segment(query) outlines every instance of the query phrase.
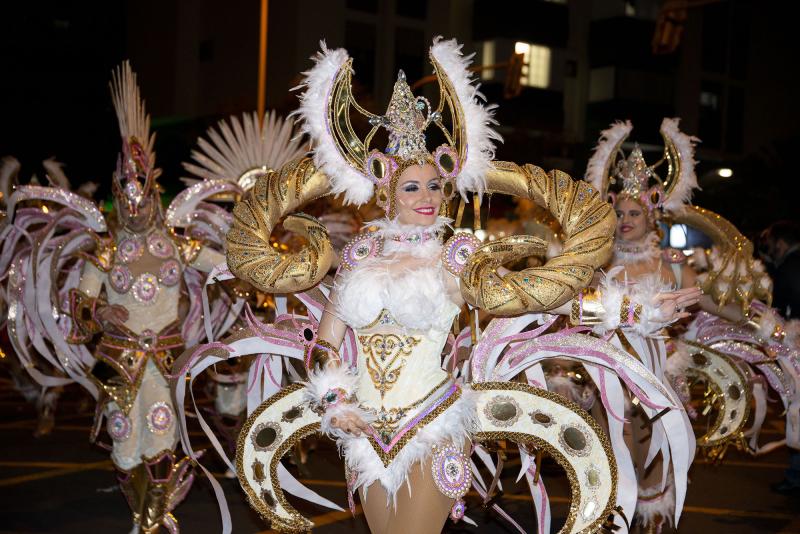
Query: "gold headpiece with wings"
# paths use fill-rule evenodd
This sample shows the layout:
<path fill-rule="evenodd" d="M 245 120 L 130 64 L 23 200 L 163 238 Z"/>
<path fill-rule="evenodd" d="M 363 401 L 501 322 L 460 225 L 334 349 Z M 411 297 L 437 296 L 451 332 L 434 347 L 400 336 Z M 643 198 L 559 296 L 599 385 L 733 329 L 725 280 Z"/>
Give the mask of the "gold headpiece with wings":
<path fill-rule="evenodd" d="M 760 263 L 753 256 L 753 245 L 734 225 L 716 213 L 690 204 L 693 190 L 698 187 L 695 171 L 694 146 L 699 140 L 678 130 L 679 119 L 665 118 L 659 130 L 664 140 L 664 157 L 654 165 L 647 165 L 638 146 L 626 157 L 621 148 L 633 128 L 631 121 L 617 122 L 603 132 L 587 167 L 585 179 L 599 189 L 604 196 L 615 196 L 608 190 L 616 177 L 622 180 L 622 189 L 618 194 L 634 198 L 651 211 L 660 208 L 670 223 L 687 224 L 705 233 L 714 243 L 716 250 L 712 258 L 713 269 L 701 279 L 701 287 L 720 307 L 730 302 L 736 302 L 747 312 L 753 298 L 771 302 L 771 282 Z M 666 174 L 662 180 L 654 170 L 666 162 Z"/>
<path fill-rule="evenodd" d="M 328 50 L 323 42 L 322 49 L 315 58 L 316 65 L 305 74 L 304 91 L 298 113 L 302 120 L 303 131 L 310 136 L 314 144 L 314 164 L 329 175 L 334 194 L 344 193 L 346 203 L 364 204 L 372 197 L 374 188 L 378 188 L 378 203 L 391 214 L 393 185 L 406 166 L 428 162 L 435 165 L 440 176 L 448 181 L 452 180 L 462 193 L 468 190 L 482 191 L 484 177 L 494 156 L 493 141 L 501 138 L 492 128 L 492 107 L 483 106 L 472 76 L 466 68 L 471 58 L 462 56 L 456 40 L 444 41 L 437 37 L 430 51 L 430 58 L 439 86 L 439 102 L 436 108 L 424 97 L 413 95 L 403 72 L 399 73 L 386 113 L 382 115 L 371 113 L 359 105 L 352 93 L 352 61 L 344 49 Z M 436 125 L 446 141 L 432 153 L 427 149 L 425 131 L 431 125 Z M 368 119 L 371 129 L 362 137 L 355 131 L 351 119 L 354 111 Z M 373 138 L 381 127 L 389 133 L 389 145 L 384 151 L 372 147 Z M 451 127 L 445 125 L 446 118 Z"/>
<path fill-rule="evenodd" d="M 652 165 L 648 165 L 638 143 L 627 157 L 622 150 L 622 145 L 628 138 L 633 127 L 630 121 L 618 122 L 602 132 L 594 153 L 588 164 L 585 180 L 591 183 L 604 195 L 610 195 L 613 199 L 617 194 L 633 198 L 638 201 L 651 212 L 659 207 L 667 211 L 679 209 L 691 199 L 692 191 L 698 187 L 694 166 L 694 146 L 699 140 L 680 131 L 678 127 L 679 119 L 665 118 L 662 122 L 660 131 L 664 144 L 663 158 Z M 617 180 L 621 181 L 621 188 L 617 193 L 611 192 L 611 187 Z M 657 170 L 665 164 L 666 168 L 663 179 Z"/>

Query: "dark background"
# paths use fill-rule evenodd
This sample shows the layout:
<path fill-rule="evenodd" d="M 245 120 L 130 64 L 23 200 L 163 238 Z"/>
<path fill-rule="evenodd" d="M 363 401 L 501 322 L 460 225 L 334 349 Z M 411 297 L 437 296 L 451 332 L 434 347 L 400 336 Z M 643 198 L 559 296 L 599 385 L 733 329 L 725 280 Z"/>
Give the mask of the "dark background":
<path fill-rule="evenodd" d="M 800 148 L 796 25 L 791 2 L 742 0 L 689 2 L 680 43 L 672 53 L 654 54 L 651 45 L 658 17 L 664 14 L 662 1 L 574 0 L 565 1 L 451 0 L 299 0 L 295 2 L 271 0 L 269 12 L 267 106 L 287 113 L 296 103 L 289 91 L 323 37 L 332 46 L 345 46 L 353 57 L 362 102 L 373 111 L 383 111 L 397 69 L 402 67 L 412 81 L 430 72 L 425 53 L 433 36 L 457 37 L 482 62 L 486 42 L 493 43 L 496 63 L 505 61 L 518 40 L 550 49 L 550 80 L 546 87 L 524 87 L 517 98 L 503 99 L 504 70 L 482 80 L 487 99 L 500 105 L 497 115 L 505 141 L 497 157 L 562 169 L 580 177 L 599 131 L 616 119 L 631 119 L 635 126 L 633 137 L 648 148 L 651 162 L 659 158 L 658 126 L 663 116 L 680 116 L 684 130 L 701 138 L 698 173 L 703 190 L 695 195 L 695 203 L 719 212 L 751 234 L 777 218 L 796 218 L 797 181 L 795 156 Z M 13 155 L 23 163 L 22 181 L 35 173 L 42 177 L 41 160 L 53 156 L 67 164 L 65 170 L 74 185 L 90 179 L 101 184 L 100 196 L 106 196 L 120 141 L 107 87 L 111 69 L 126 57 L 132 60 L 157 133 L 158 164 L 165 170 L 161 182 L 170 194 L 180 189 L 181 161 L 188 159 L 192 145 L 207 127 L 229 114 L 253 110 L 256 106 L 260 1 L 254 0 L 95 1 L 56 1 L 3 3 L 0 16 L 0 156 Z M 733 178 L 720 179 L 715 168 L 733 168 Z"/>

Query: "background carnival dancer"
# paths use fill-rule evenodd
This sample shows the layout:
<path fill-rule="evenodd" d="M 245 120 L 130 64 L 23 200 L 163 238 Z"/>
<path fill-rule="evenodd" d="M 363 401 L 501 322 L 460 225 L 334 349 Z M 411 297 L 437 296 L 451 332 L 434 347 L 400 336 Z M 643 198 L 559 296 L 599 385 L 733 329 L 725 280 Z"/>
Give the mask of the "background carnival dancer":
<path fill-rule="evenodd" d="M 454 350 L 469 346 L 469 329 L 449 340 L 452 323 L 464 303 L 501 317 L 534 314 L 517 322 L 528 325 L 544 310 L 571 310 L 571 300 L 609 255 L 614 224 L 613 212 L 592 187 L 557 171 L 493 161 L 492 115 L 480 103 L 458 43 L 436 39 L 429 54 L 441 89 L 438 107 L 412 94 L 401 71 L 385 115 L 374 115 L 360 107 L 351 94 L 352 63 L 345 51 L 324 49 L 307 75 L 299 115 L 314 144 L 313 159 L 300 159 L 262 177 L 234 210 L 234 224 L 228 235 L 228 266 L 236 276 L 269 293 L 295 293 L 309 308 L 309 321 L 295 333 L 251 322 L 248 331 L 183 354 L 176 364 L 175 392 L 180 400 L 195 377 L 217 361 L 264 352 L 302 358 L 309 371 L 308 382 L 284 387 L 253 410 L 241 433 L 235 466 L 251 504 L 280 531 L 303 531 L 313 526 L 286 501 L 282 490 L 320 500 L 293 480 L 278 460 L 301 438 L 321 430 L 336 439 L 344 455 L 349 494 L 359 490 L 371 530 L 378 532 L 439 532 L 448 514 L 459 520 L 465 511 L 462 498 L 472 483 L 469 442 L 510 439 L 549 453 L 571 474 L 573 501 L 565 532 L 592 531 L 604 523 L 616 505 L 616 465 L 609 444 L 589 415 L 563 397 L 526 384 L 492 381 L 491 369 L 512 340 L 529 339 L 536 334 L 483 338 L 481 351 L 498 353 L 459 367 L 461 378 L 442 368 L 442 351 L 448 341 Z M 467 234 L 456 234 L 442 245 L 449 220 L 441 216 L 454 192 L 497 192 L 532 199 L 549 210 L 562 226 L 565 237 L 563 252 L 539 267 L 510 272 L 501 264 L 541 253 L 548 244 L 528 236 L 515 236 L 482 246 Z M 306 215 L 287 216 L 308 202 L 332 192 L 343 194 L 346 201 L 362 205 L 374 195 L 386 217 L 366 224 L 373 229 L 353 239 L 341 252 L 342 267 L 331 291 L 321 285 L 334 256 L 324 226 Z M 667 391 L 629 356 L 617 360 L 576 345 L 574 354 L 625 375 L 648 406 L 674 410 Z M 290 254 L 275 252 L 270 239 L 273 228 L 285 216 L 284 227 L 304 233 L 309 246 Z M 437 127 L 446 141 L 431 154 L 426 145 L 426 127 Z M 365 137 L 353 131 L 352 110 L 366 116 L 372 129 Z M 370 148 L 380 128 L 389 131 L 387 151 Z M 520 475 L 538 488 L 539 476 L 527 460 Z M 678 306 L 675 295 L 665 296 L 666 320 L 671 320 Z M 538 528 L 544 533 L 548 523 L 543 514 Z M 476 481 L 478 492 L 488 493 L 485 485 Z"/>
<path fill-rule="evenodd" d="M 703 403 L 721 405 L 711 431 L 698 437 L 698 443 L 710 459 L 721 458 L 730 444 L 757 454 L 764 454 L 785 443 L 800 444 L 800 368 L 797 349 L 786 334 L 788 327 L 769 305 L 773 296 L 773 284 L 763 265 L 755 258 L 753 245 L 728 221 L 719 215 L 689 203 L 696 184 L 693 144 L 698 140 L 678 132 L 677 119 L 664 119 L 660 130 L 665 141 L 664 157 L 656 164 L 648 165 L 638 147 L 625 159 L 620 148 L 632 129 L 630 122 L 616 124 L 604 132 L 586 175 L 593 183 L 607 190 L 615 174 L 623 181 L 620 195 L 610 194 L 619 207 L 618 215 L 623 219 L 615 256 L 641 270 L 661 270 L 663 279 L 685 289 L 699 284 L 705 292 L 699 301 L 699 309 L 678 342 L 671 344 L 673 351 L 664 370 L 683 399 L 688 401 L 687 379 L 699 379 L 722 393 L 704 399 Z M 642 237 L 641 223 L 644 219 L 650 224 L 654 216 L 669 223 L 692 226 L 709 236 L 714 244 L 710 251 L 700 251 L 691 267 L 680 250 L 659 250 L 657 232 L 650 230 Z M 758 444 L 760 432 L 766 414 L 766 384 L 778 393 L 786 411 L 786 439 L 762 445 Z M 662 181 L 656 170 L 664 161 L 669 171 Z M 747 423 L 752 400 L 755 415 L 748 429 L 743 428 Z M 694 268 L 704 264 L 706 271 L 698 273 Z M 722 417 L 731 417 L 722 425 Z M 695 360 L 709 363 L 700 366 Z M 781 293 L 792 294 L 788 288 Z"/>
<path fill-rule="evenodd" d="M 688 204 L 697 185 L 694 169 L 694 145 L 698 140 L 679 131 L 677 119 L 664 119 L 660 130 L 665 143 L 664 157 L 653 166 L 647 163 L 637 144 L 627 157 L 620 149 L 632 130 L 631 122 L 617 123 L 603 133 L 587 169 L 586 179 L 608 194 L 616 209 L 618 224 L 612 267 L 600 287 L 600 299 L 620 299 L 620 283 L 635 283 L 646 293 L 660 287 L 676 287 L 688 292 L 701 285 L 705 294 L 696 300 L 702 309 L 731 320 L 742 321 L 754 297 L 769 300 L 771 283 L 759 262 L 752 257 L 753 247 L 728 221 L 706 210 Z M 677 386 L 685 402 L 687 395 L 685 373 L 700 374 L 705 381 L 715 382 L 715 387 L 721 387 L 730 419 L 729 424 L 715 426 L 714 430 L 697 440 L 716 456 L 732 442 L 743 445 L 741 429 L 747 421 L 750 399 L 747 393 L 749 376 L 737 363 L 702 345 L 677 343 L 676 355 L 668 360 L 664 333 L 658 324 L 633 336 L 617 335 L 616 342 L 636 354 L 667 383 Z M 653 438 L 639 459 L 636 473 L 643 485 L 640 509 L 643 523 L 659 523 L 671 517 L 674 503 L 666 489 L 668 450 L 662 445 L 658 447 L 659 435 L 654 429 Z M 707 233 L 717 246 L 715 269 L 698 279 L 680 251 L 660 249 L 656 223 L 662 218 L 674 222 L 685 222 Z M 663 465 L 656 463 L 657 469 L 645 469 L 660 447 Z M 708 372 L 712 367 L 724 369 L 727 382 L 720 385 L 722 374 Z M 611 183 L 621 182 L 615 192 L 611 192 Z M 666 171 L 662 177 L 657 173 L 661 165 Z M 643 294 L 639 300 L 647 303 L 650 299 Z M 634 431 L 632 444 L 640 443 Z M 696 362 L 704 362 L 708 369 L 704 369 Z M 595 330 L 604 331 L 608 325 L 603 325 Z M 683 308 L 691 304 L 683 301 Z"/>
<path fill-rule="evenodd" d="M 225 259 L 222 253 L 207 245 L 215 245 L 214 227 L 224 232 L 226 221 L 215 208 L 202 202 L 210 195 L 228 191 L 228 185 L 202 183 L 180 194 L 163 214 L 157 181 L 161 170 L 155 168 L 154 140 L 131 66 L 126 62 L 112 73 L 111 90 L 122 139 L 122 149 L 113 178 L 114 219 L 108 221 L 92 202 L 62 189 L 21 185 L 8 202 L 15 229 L 35 235 L 31 252 L 14 257 L 9 275 L 9 332 L 16 351 L 24 358 L 29 341 L 41 355 L 98 399 L 93 440 L 106 418 L 106 428 L 113 441 L 111 458 L 119 473 L 119 482 L 132 511 L 135 529 L 152 533 L 162 527 L 176 533 L 178 523 L 171 512 L 187 494 L 193 479 L 190 463 L 173 452 L 178 437 L 167 379 L 175 350 L 196 344 L 205 330 L 216 336 L 234 322 L 239 306 L 223 294 L 203 313 L 203 274 Z M 43 200 L 61 208 L 44 224 L 25 216 L 25 210 L 16 207 Z M 191 237 L 202 234 L 205 243 Z M 222 247 L 217 234 L 216 245 Z"/>
<path fill-rule="evenodd" d="M 641 150 L 637 144 L 626 158 L 621 152 L 621 145 L 633 127 L 628 123 L 619 123 L 603 133 L 587 168 L 586 179 L 610 198 L 618 217 L 612 262 L 596 290 L 583 296 L 583 303 L 599 298 L 609 307 L 611 302 L 623 299 L 626 291 L 634 292 L 640 305 L 631 309 L 627 316 L 599 322 L 593 329 L 600 335 L 610 335 L 614 344 L 636 356 L 671 390 L 665 372 L 667 354 L 663 329 L 667 324 L 643 319 L 640 327 L 622 332 L 618 326 L 638 314 L 645 319 L 658 304 L 657 293 L 683 287 L 675 276 L 680 276 L 680 265 L 675 269 L 663 260 L 656 231 L 660 210 L 680 206 L 696 183 L 693 167 L 693 139 L 677 130 L 677 120 L 665 119 L 661 128 L 667 147 L 665 153 L 671 158 L 668 174 L 662 179 L 645 161 Z M 636 477 L 639 484 L 639 500 L 637 504 L 637 522 L 642 530 L 661 527 L 662 523 L 672 523 L 677 511 L 675 493 L 685 492 L 688 468 L 694 455 L 694 437 L 686 413 L 681 410 L 680 415 L 688 441 L 684 443 L 668 443 L 669 430 L 663 416 L 656 421 L 649 418 L 633 403 L 626 406 L 626 417 L 632 421 L 624 426 L 625 440 L 633 452 Z M 684 309 L 697 302 L 701 296 L 700 289 L 688 283 L 678 304 L 680 310 L 677 319 L 690 316 Z M 615 181 L 621 187 L 612 193 L 610 186 Z"/>

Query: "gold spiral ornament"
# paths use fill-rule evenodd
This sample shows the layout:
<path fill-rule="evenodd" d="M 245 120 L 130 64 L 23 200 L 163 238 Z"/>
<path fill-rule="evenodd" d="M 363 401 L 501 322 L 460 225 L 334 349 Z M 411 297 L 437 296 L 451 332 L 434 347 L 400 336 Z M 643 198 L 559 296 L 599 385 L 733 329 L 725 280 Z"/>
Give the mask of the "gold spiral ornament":
<path fill-rule="evenodd" d="M 517 236 L 501 239 L 475 252 L 461 275 L 461 291 L 466 301 L 495 315 L 514 315 L 527 312 L 541 312 L 555 308 L 571 300 L 579 291 L 590 283 L 594 272 L 610 259 L 617 217 L 610 205 L 601 198 L 599 192 L 587 182 L 573 180 L 568 174 L 556 170 L 546 173 L 541 168 L 531 165 L 520 166 L 506 162 L 494 162 L 493 168 L 486 176 L 486 188 L 488 193 L 499 193 L 532 200 L 549 211 L 560 224 L 566 238 L 562 253 L 550 259 L 543 266 L 530 268 L 500 276 L 496 271 L 499 264 L 541 253 L 546 244 L 530 236 Z"/>
<path fill-rule="evenodd" d="M 325 277 L 331 265 L 334 253 L 325 226 L 314 218 L 304 214 L 289 215 L 307 203 L 330 193 L 330 184 L 325 174 L 317 171 L 308 157 L 286 164 L 278 171 L 270 172 L 259 178 L 255 185 L 233 209 L 234 221 L 227 236 L 227 257 L 228 267 L 234 275 L 267 293 L 289 293 L 300 292 L 315 286 Z M 294 253 L 283 253 L 274 249 L 270 242 L 270 237 L 274 227 L 285 217 L 283 224 L 285 229 L 298 233 L 307 239 L 308 245 Z"/>

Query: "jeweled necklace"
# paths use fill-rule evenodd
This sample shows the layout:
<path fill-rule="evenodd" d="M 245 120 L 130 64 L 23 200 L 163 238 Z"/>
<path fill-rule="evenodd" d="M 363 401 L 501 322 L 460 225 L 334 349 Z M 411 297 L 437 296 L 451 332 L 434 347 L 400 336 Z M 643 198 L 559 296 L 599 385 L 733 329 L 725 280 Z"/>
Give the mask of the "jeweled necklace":
<path fill-rule="evenodd" d="M 618 264 L 630 264 L 648 260 L 658 256 L 660 252 L 658 245 L 659 240 L 656 232 L 651 232 L 638 244 L 617 240 L 614 242 L 614 262 Z"/>
<path fill-rule="evenodd" d="M 442 236 L 442 232 L 437 230 L 435 231 L 426 231 L 400 234 L 391 236 L 391 240 L 401 243 L 405 243 L 414 245 L 424 243 L 428 241 L 438 240 L 440 241 Z"/>

